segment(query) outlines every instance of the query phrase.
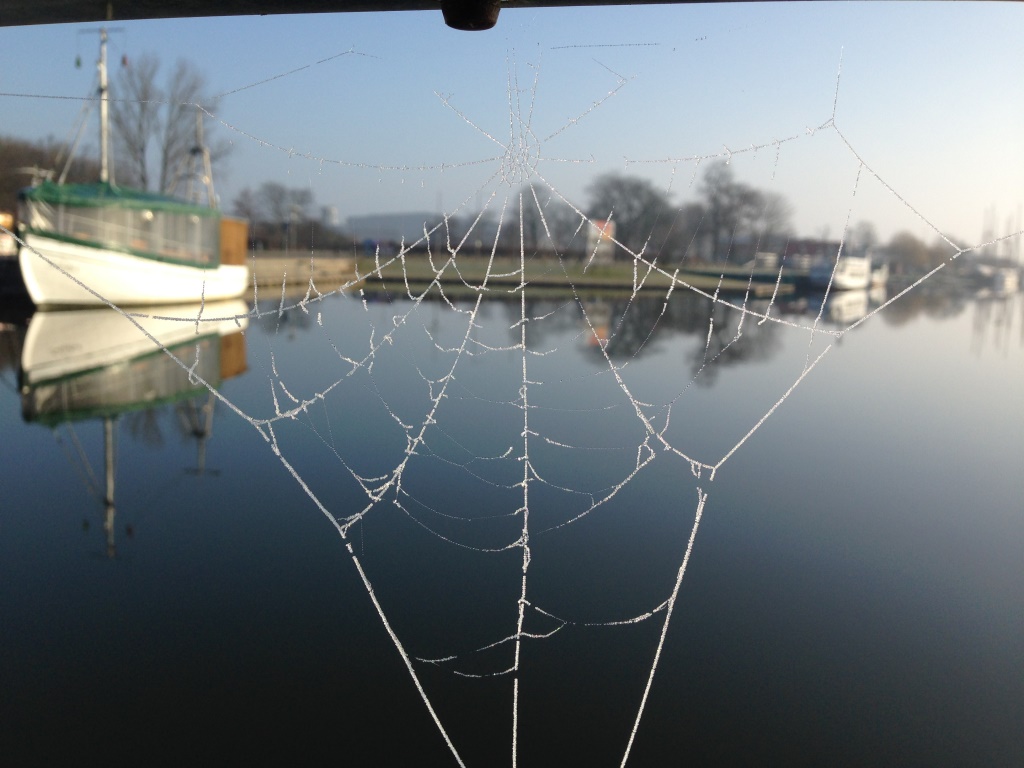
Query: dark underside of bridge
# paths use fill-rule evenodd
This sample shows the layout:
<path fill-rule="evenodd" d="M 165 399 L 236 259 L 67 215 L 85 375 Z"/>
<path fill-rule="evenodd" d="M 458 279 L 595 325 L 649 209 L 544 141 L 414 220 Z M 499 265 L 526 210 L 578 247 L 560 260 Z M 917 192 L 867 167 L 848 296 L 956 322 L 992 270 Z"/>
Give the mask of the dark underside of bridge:
<path fill-rule="evenodd" d="M 555 7 L 741 2 L 750 0 L 0 0 L 0 27 L 66 23 L 100 22 L 124 20 L 199 17 L 360 12 L 441 11 L 444 22 L 453 28 L 467 30 L 486 30 L 496 25 L 500 9 Z M 802 0 L 802 4 L 834 0 Z"/>
<path fill-rule="evenodd" d="M 486 29 L 494 25 L 501 9 L 514 8 L 648 4 L 676 4 L 698 0 L 0 0 L 0 26 L 16 26 L 46 24 L 95 22 L 142 19 L 283 14 L 333 13 L 345 12 L 442 11 L 445 22 L 458 29 Z M 710 0 L 710 2 L 727 2 L 731 0 Z"/>

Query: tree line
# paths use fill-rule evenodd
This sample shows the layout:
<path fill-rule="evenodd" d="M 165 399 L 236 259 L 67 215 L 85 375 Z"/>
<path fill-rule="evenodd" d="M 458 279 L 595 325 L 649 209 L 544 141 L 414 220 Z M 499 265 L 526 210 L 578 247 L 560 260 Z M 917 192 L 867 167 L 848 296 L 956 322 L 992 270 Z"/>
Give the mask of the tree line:
<path fill-rule="evenodd" d="M 529 252 L 557 252 L 564 255 L 589 256 L 586 232 L 593 222 L 614 221 L 615 258 L 630 260 L 637 254 L 665 265 L 696 261 L 746 263 L 759 251 L 779 254 L 810 253 L 819 258 L 836 258 L 840 242 L 795 236 L 791 222 L 793 208 L 782 194 L 759 190 L 736 179 L 730 166 L 723 161 L 708 165 L 696 189 L 696 200 L 677 205 L 668 194 L 643 177 L 612 173 L 597 177 L 587 188 L 587 206 L 579 210 L 539 187 L 524 187 L 506 220 L 523 225 L 506 226 L 498 236 L 495 217 L 487 212 L 463 216 L 448 222 L 453 241 L 473 240 L 474 234 L 488 244 L 497 236 L 499 248 L 517 251 L 521 243 Z M 897 274 L 923 274 L 949 259 L 955 251 L 942 237 L 929 244 L 908 231 L 899 231 L 886 243 L 881 242 L 872 223 L 860 220 L 843 233 L 842 252 L 850 255 L 870 254 L 889 263 Z"/>
<path fill-rule="evenodd" d="M 33 141 L 11 137 L 0 136 L 0 211 L 15 212 L 18 190 L 30 185 L 34 178 L 50 176 L 57 178 L 65 165 L 66 149 L 63 144 L 51 138 L 39 141 Z M 69 166 L 66 181 L 71 182 L 95 181 L 99 174 L 99 161 L 94 158 L 74 158 Z"/>
<path fill-rule="evenodd" d="M 589 222 L 612 222 L 614 226 L 614 258 L 631 259 L 637 254 L 664 263 L 680 263 L 683 259 L 717 261 L 749 260 L 755 250 L 781 249 L 791 232 L 790 219 L 792 208 L 782 195 L 759 190 L 735 179 L 731 166 L 723 162 L 708 165 L 697 189 L 697 200 L 676 205 L 670 195 L 643 177 L 611 173 L 598 176 L 586 189 L 586 207 L 578 210 L 544 188 L 528 185 L 522 189 L 500 230 L 494 213 L 486 211 L 450 219 L 448 226 L 453 240 L 493 242 L 497 237 L 499 250 L 518 250 L 520 243 L 529 251 L 549 251 L 582 257 L 587 254 Z"/>
<path fill-rule="evenodd" d="M 670 265 L 692 260 L 746 262 L 758 251 L 783 253 L 794 238 L 791 225 L 792 207 L 781 194 L 757 189 L 736 179 L 728 162 L 709 163 L 696 188 L 696 200 L 680 204 L 646 178 L 615 173 L 600 175 L 586 189 L 586 208 L 575 208 L 542 186 L 523 186 L 503 223 L 489 210 L 448 217 L 438 236 L 454 243 L 466 242 L 470 253 L 496 245 L 500 251 L 556 252 L 585 258 L 592 221 L 614 222 L 615 258 L 632 259 L 635 254 Z M 180 196 L 207 169 L 196 164 L 202 150 L 212 166 L 222 166 L 231 146 L 216 135 L 216 126 L 203 127 L 202 114 L 217 109 L 217 100 L 207 94 L 205 76 L 186 60 L 179 60 L 165 78 L 158 58 L 146 54 L 119 69 L 111 83 L 110 120 L 113 135 L 114 179 L 118 184 Z M 249 220 L 251 243 L 265 249 L 351 248 L 351 240 L 338 228 L 326 225 L 317 214 L 312 191 L 267 181 L 256 189 L 244 188 L 233 201 L 232 212 Z M 97 153 L 82 153 L 69 161 L 64 146 L 50 138 L 38 142 L 0 136 L 0 210 L 14 211 L 18 189 L 47 174 L 70 182 L 95 180 L 98 176 Z M 952 255 L 948 244 L 940 240 L 930 246 L 909 232 L 898 232 L 884 249 L 896 270 L 914 274 L 929 270 Z M 845 251 L 879 249 L 873 226 L 863 221 L 846 233 Z"/>
<path fill-rule="evenodd" d="M 233 204 L 233 213 L 249 221 L 250 242 L 256 249 L 295 250 L 349 250 L 352 246 L 352 240 L 341 230 L 327 224 L 317 214 L 313 192 L 307 188 L 290 188 L 275 182 L 265 182 L 255 190 L 247 187 L 240 192 Z"/>

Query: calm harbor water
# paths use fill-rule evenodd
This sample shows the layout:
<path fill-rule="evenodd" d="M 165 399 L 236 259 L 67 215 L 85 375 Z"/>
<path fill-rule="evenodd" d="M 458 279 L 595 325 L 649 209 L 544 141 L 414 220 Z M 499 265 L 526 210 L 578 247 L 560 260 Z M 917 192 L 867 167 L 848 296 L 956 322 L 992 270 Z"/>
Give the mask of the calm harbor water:
<path fill-rule="evenodd" d="M 944 296 L 920 289 L 838 338 L 830 336 L 876 304 L 865 294 L 838 295 L 819 316 L 820 297 L 796 297 L 774 306 L 767 324 L 678 291 L 669 300 L 555 297 L 532 303 L 409 301 L 337 296 L 282 312 L 273 301 L 239 322 L 146 324 L 192 375 L 112 312 L 37 314 L 4 332 L 0 427 L 0 743 L 12 764 L 77 764 L 89 759 L 140 764 L 267 758 L 309 763 L 326 754 L 346 765 L 456 765 L 372 601 L 378 601 L 464 764 L 511 765 L 515 719 L 518 765 L 619 765 L 633 729 L 701 492 L 708 498 L 628 764 L 1010 766 L 1024 764 L 1024 472 L 1024 303 L 1019 296 Z M 510 674 L 522 585 L 524 508 L 530 513 L 526 616 L 518 675 Z M 337 519 L 367 512 L 342 538 L 317 503 Z M 373 587 L 371 598 L 346 543 Z"/>

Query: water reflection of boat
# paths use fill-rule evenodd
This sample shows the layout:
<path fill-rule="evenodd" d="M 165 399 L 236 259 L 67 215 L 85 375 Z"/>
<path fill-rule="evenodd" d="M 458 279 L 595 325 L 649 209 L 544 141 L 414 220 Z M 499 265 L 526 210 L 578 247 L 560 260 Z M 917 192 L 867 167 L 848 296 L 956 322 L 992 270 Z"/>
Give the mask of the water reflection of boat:
<path fill-rule="evenodd" d="M 869 310 L 869 292 L 864 288 L 857 290 L 846 290 L 829 295 L 826 305 L 825 315 L 833 322 L 839 325 L 848 325 L 866 316 Z"/>
<path fill-rule="evenodd" d="M 240 300 L 210 304 L 163 307 L 130 317 L 110 308 L 35 313 L 30 320 L 22 351 L 20 381 L 23 420 L 53 427 L 94 419 L 104 422 L 104 488 L 92 489 L 104 500 L 108 555 L 113 555 L 115 453 L 114 424 L 121 415 L 195 398 L 210 391 L 206 388 L 247 370 L 243 332 L 248 324 L 248 304 Z M 190 409 L 192 435 L 198 438 L 200 470 L 204 460 L 205 442 L 212 427 L 212 398 L 203 407 Z"/>
<path fill-rule="evenodd" d="M 1019 272 L 1014 268 L 1003 267 L 995 270 L 992 280 L 992 291 L 998 295 L 1009 295 L 1015 293 L 1019 290 L 1020 282 Z"/>
<path fill-rule="evenodd" d="M 27 421 L 67 421 L 177 399 L 203 390 L 164 349 L 186 355 L 196 375 L 215 385 L 238 365 L 238 354 L 244 371 L 244 342 L 229 339 L 247 327 L 248 304 L 240 300 L 226 302 L 155 308 L 139 312 L 130 318 L 110 308 L 35 313 L 30 320 L 22 353 L 21 379 L 23 415 Z"/>
<path fill-rule="evenodd" d="M 883 305 L 887 299 L 887 284 L 883 283 L 884 284 L 873 284 L 869 290 L 868 294 L 871 305 L 877 307 Z"/>
<path fill-rule="evenodd" d="M 885 288 L 888 282 L 889 274 L 889 265 L 886 263 L 872 263 L 871 267 L 869 285 L 874 288 Z"/>

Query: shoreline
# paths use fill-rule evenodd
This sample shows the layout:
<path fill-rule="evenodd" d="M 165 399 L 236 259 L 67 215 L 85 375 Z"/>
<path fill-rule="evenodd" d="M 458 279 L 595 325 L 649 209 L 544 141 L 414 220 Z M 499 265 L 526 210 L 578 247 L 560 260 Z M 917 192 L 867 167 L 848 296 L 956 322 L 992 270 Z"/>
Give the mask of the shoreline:
<path fill-rule="evenodd" d="M 409 287 L 423 287 L 437 281 L 444 287 L 472 291 L 491 288 L 515 289 L 525 283 L 533 288 L 623 292 L 669 291 L 674 282 L 677 289 L 690 289 L 707 292 L 750 293 L 757 296 L 783 295 L 794 292 L 793 274 L 780 281 L 777 271 L 752 270 L 730 265 L 694 265 L 685 269 L 673 266 L 667 274 L 653 270 L 635 269 L 632 263 L 590 264 L 546 258 L 526 259 L 524 281 L 519 259 L 507 257 L 469 257 L 447 266 L 439 259 L 420 254 L 386 260 L 315 251 L 301 256 L 275 253 L 260 255 L 251 252 L 249 262 L 257 287 L 275 287 L 313 284 L 321 293 L 358 287 L 365 292 L 388 292 Z"/>

